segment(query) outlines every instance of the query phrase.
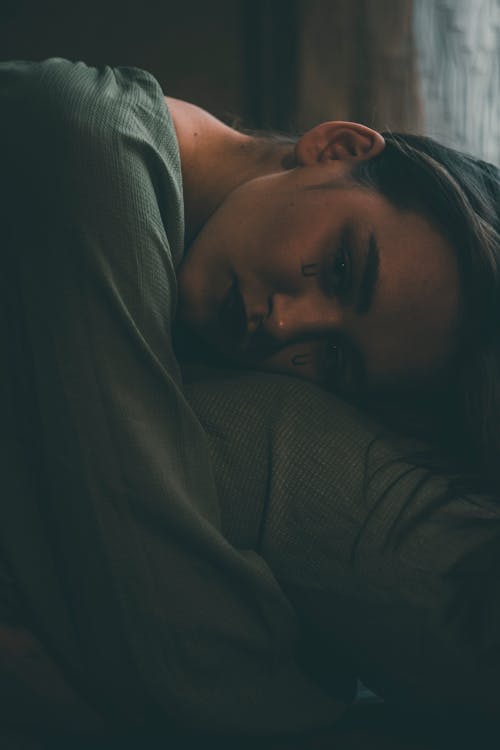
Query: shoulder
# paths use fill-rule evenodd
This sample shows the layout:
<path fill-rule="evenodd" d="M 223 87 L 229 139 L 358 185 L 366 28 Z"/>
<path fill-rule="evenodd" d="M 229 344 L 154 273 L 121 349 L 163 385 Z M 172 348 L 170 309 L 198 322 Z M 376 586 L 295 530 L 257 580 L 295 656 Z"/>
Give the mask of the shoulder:
<path fill-rule="evenodd" d="M 0 147 L 4 165 L 7 160 L 6 154 L 11 153 L 11 171 L 22 187 L 38 182 L 43 193 L 51 186 L 59 198 L 71 203 L 80 217 L 87 209 L 95 219 L 97 210 L 109 225 L 111 216 L 119 216 L 122 224 L 137 223 L 154 224 L 161 233 L 167 228 L 174 255 L 180 257 L 183 243 L 183 212 L 181 168 L 174 126 L 160 84 L 148 71 L 132 67 L 91 66 L 81 61 L 74 62 L 61 58 L 50 58 L 41 62 L 17 60 L 0 63 Z"/>
<path fill-rule="evenodd" d="M 38 128 L 49 127 L 64 128 L 64 134 L 98 134 L 102 136 L 112 133 L 133 119 L 137 112 L 144 119 L 164 116 L 166 107 L 162 90 L 156 79 L 147 71 L 131 67 L 91 66 L 81 61 L 73 62 L 63 58 L 53 57 L 40 62 L 17 60 L 0 63 L 0 99 L 3 111 L 8 111 L 11 119 L 29 118 L 32 124 Z"/>
<path fill-rule="evenodd" d="M 59 110 L 72 114 L 82 104 L 99 104 L 107 109 L 119 110 L 124 98 L 132 101 L 147 97 L 162 101 L 164 96 L 159 84 L 152 74 L 139 68 L 122 66 L 114 67 L 107 65 L 96 67 L 89 65 L 82 61 L 74 62 L 64 58 L 54 57 L 41 61 L 15 60 L 0 62 L 0 93 L 3 99 L 7 98 L 13 100 L 27 99 L 38 105 L 44 105 L 44 111 Z"/>

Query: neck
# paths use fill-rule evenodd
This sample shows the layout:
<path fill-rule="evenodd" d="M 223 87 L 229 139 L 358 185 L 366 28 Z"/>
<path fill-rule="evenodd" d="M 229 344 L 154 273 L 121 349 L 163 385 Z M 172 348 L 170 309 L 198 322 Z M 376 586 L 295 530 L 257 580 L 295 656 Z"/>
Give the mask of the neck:
<path fill-rule="evenodd" d="M 204 224 L 230 193 L 242 184 L 252 179 L 285 169 L 293 145 L 271 144 L 264 140 L 238 132 L 199 107 L 170 97 L 165 98 L 175 126 L 180 151 L 185 215 L 185 245 L 189 246 Z"/>

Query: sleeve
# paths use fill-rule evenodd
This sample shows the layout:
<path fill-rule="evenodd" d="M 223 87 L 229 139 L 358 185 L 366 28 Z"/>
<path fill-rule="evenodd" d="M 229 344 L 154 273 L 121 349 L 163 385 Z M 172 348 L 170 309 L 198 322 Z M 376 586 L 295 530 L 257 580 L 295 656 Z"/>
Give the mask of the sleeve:
<path fill-rule="evenodd" d="M 95 68 L 53 57 L 43 62 L 14 61 L 0 65 L 3 224 L 7 240 L 2 246 L 1 332 L 7 358 L 2 373 L 2 501 L 0 505 L 0 545 L 40 637 L 90 702 L 130 725 L 153 721 L 205 731 L 257 733 L 298 731 L 330 723 L 344 708 L 344 702 L 324 692 L 301 672 L 296 660 L 297 627 L 294 612 L 264 561 L 257 554 L 236 551 L 220 533 L 219 506 L 205 433 L 184 397 L 179 369 L 171 347 L 170 330 L 176 303 L 175 269 L 182 251 L 182 210 L 179 162 L 174 131 L 159 85 L 149 73 L 133 68 Z"/>
<path fill-rule="evenodd" d="M 500 599 L 498 581 L 500 570 L 500 510 L 498 496 L 459 492 L 453 478 L 424 464 L 421 444 L 391 435 L 352 407 L 309 383 L 276 375 L 214 372 L 210 378 L 201 370 L 186 385 L 187 396 L 210 436 L 213 466 L 218 485 L 224 532 L 234 544 L 253 546 L 264 557 L 292 601 L 300 618 L 304 660 L 323 683 L 338 681 L 341 672 L 354 673 L 381 696 L 407 708 L 457 714 L 472 712 L 498 716 L 500 705 Z"/>

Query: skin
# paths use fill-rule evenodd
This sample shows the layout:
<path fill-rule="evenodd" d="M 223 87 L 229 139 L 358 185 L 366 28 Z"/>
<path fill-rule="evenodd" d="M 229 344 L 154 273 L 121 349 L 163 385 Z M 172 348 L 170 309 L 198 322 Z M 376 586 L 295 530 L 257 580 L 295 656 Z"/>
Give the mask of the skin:
<path fill-rule="evenodd" d="M 300 376 L 344 394 L 400 392 L 430 385 L 443 373 L 455 347 L 460 301 L 458 269 L 452 247 L 428 221 L 417 214 L 400 212 L 378 193 L 356 186 L 349 177 L 355 161 L 375 157 L 385 146 L 382 135 L 362 125 L 338 121 L 323 123 L 307 132 L 295 146 L 278 146 L 263 154 L 258 140 L 236 132 L 198 108 L 167 98 L 179 138 L 186 204 L 187 238 L 185 259 L 179 270 L 179 323 L 222 361 Z M 235 279 L 247 310 L 248 333 L 236 342 L 227 335 L 219 320 L 220 308 Z M 369 296 L 361 292 L 365 266 L 369 257 L 374 285 Z"/>

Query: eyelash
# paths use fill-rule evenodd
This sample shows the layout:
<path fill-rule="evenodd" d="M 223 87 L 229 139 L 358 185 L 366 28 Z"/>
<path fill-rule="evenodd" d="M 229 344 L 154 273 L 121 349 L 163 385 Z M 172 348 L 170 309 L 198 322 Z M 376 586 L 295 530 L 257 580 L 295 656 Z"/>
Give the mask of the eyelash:
<path fill-rule="evenodd" d="M 324 273 L 324 287 L 326 292 L 329 296 L 340 295 L 344 295 L 349 292 L 351 285 L 351 256 L 348 248 L 342 243 L 337 251 L 329 256 L 325 264 Z"/>
<path fill-rule="evenodd" d="M 351 286 L 352 264 L 350 252 L 344 242 L 339 247 L 335 252 L 330 254 L 320 270 L 320 264 L 302 264 L 301 270 L 304 276 L 316 276 L 321 275 L 323 288 L 328 296 L 340 295 L 345 296 L 349 291 Z M 339 375 L 342 376 L 345 363 L 344 358 L 344 351 L 340 344 L 333 340 L 329 340 L 326 345 L 324 361 L 325 373 L 327 380 L 334 378 L 332 385 L 338 385 Z M 334 278 L 340 275 L 340 279 Z M 334 357 L 334 363 L 331 362 Z"/>
<path fill-rule="evenodd" d="M 306 277 L 312 277 L 320 275 L 322 279 L 322 285 L 326 293 L 330 296 L 337 294 L 344 294 L 349 290 L 351 283 L 351 257 L 349 249 L 342 243 L 337 251 L 329 255 L 322 268 L 320 263 L 301 264 L 302 275 Z M 331 278 L 340 273 L 341 273 L 341 278 L 339 282 Z"/>

